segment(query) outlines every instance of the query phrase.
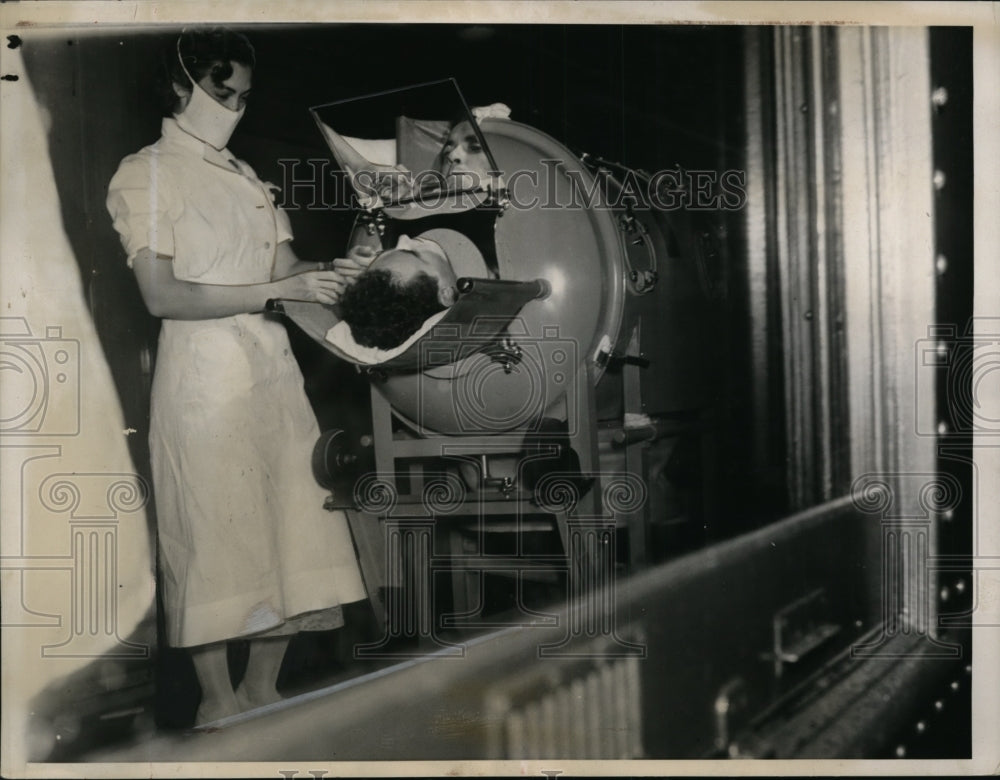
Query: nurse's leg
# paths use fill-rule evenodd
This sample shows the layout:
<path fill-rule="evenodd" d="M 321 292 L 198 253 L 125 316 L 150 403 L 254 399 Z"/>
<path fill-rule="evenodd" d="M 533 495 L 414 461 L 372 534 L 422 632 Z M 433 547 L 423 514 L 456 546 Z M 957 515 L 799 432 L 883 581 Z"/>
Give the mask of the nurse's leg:
<path fill-rule="evenodd" d="M 261 706 L 281 700 L 281 695 L 277 692 L 276 683 L 283 659 L 291 636 L 280 636 L 254 639 L 249 641 L 249 656 L 246 672 L 236 692 L 237 700 L 243 710 Z"/>
<path fill-rule="evenodd" d="M 191 655 L 202 692 L 202 698 L 196 714 L 195 725 L 201 725 L 230 715 L 237 714 L 240 710 L 230 681 L 227 656 L 227 644 L 223 641 L 192 648 Z"/>

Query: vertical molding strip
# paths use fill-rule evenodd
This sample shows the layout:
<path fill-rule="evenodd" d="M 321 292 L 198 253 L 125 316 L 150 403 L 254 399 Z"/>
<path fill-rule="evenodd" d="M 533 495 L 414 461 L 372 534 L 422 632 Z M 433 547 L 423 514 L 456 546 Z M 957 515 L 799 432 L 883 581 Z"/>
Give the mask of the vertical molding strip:
<path fill-rule="evenodd" d="M 824 128 L 823 159 L 826 172 L 826 197 L 825 210 L 827 265 L 826 281 L 828 320 L 825 324 L 829 355 L 827 380 L 829 391 L 828 423 L 829 493 L 826 499 L 846 494 L 850 488 L 850 442 L 849 425 L 850 415 L 844 279 L 843 164 L 841 149 L 840 87 L 838 77 L 837 37 L 840 29 L 831 26 L 820 30 L 821 64 L 823 89 L 822 114 L 819 118 Z"/>
<path fill-rule="evenodd" d="M 815 265 L 811 265 L 814 279 L 812 319 L 803 324 L 812 326 L 810 335 L 815 348 L 813 375 L 816 380 L 813 417 L 816 426 L 812 434 L 817 446 L 815 463 L 816 475 L 815 491 L 812 498 L 815 502 L 832 500 L 831 431 L 831 393 L 834 389 L 831 373 L 830 326 L 830 292 L 827 284 L 830 264 L 837 261 L 827 251 L 828 231 L 826 217 L 830 183 L 826 166 L 826 149 L 828 142 L 825 120 L 826 88 L 823 65 L 822 27 L 814 26 L 809 29 L 810 37 L 810 101 L 807 112 L 811 120 L 812 155 L 811 160 L 814 175 L 811 182 L 815 200 L 812 218 Z"/>
<path fill-rule="evenodd" d="M 788 324 L 792 315 L 788 292 L 792 286 L 789 267 L 789 244 L 791 209 L 789 198 L 790 185 L 788 181 L 787 160 L 792 148 L 792 139 L 788 130 L 788 94 L 792 80 L 790 42 L 793 29 L 779 26 L 774 32 L 775 40 L 775 167 L 773 184 L 775 192 L 776 227 L 773 244 L 776 259 L 782 342 L 784 391 L 786 403 L 785 435 L 788 461 L 787 474 L 790 509 L 797 508 L 801 499 L 801 486 L 797 476 L 797 465 L 801 459 L 801 441 L 797 434 L 797 409 L 793 370 L 795 349 Z"/>
<path fill-rule="evenodd" d="M 765 84 L 763 31 L 750 26 L 744 32 L 747 50 L 745 74 L 747 153 L 747 199 L 744 211 L 745 217 L 750 330 L 749 343 L 751 357 L 754 463 L 769 463 L 767 431 L 769 427 L 768 343 L 772 335 L 768 330 L 768 296 L 767 275 L 769 247 L 767 183 L 770 177 L 764 151 L 774 139 L 763 106 L 769 103 L 770 94 Z"/>
<path fill-rule="evenodd" d="M 824 122 L 825 89 L 823 81 L 821 31 L 817 28 L 785 28 L 775 31 L 775 149 L 776 227 L 774 241 L 779 287 L 771 292 L 779 299 L 781 310 L 781 340 L 786 409 L 787 470 L 789 509 L 798 510 L 831 497 L 830 363 L 829 324 L 830 317 L 827 290 L 826 214 L 829 188 L 825 160 L 826 136 Z"/>
<path fill-rule="evenodd" d="M 838 77 L 841 157 L 844 161 L 841 180 L 845 302 L 845 334 L 848 358 L 847 383 L 849 389 L 850 469 L 852 476 L 885 471 L 882 442 L 883 426 L 880 405 L 882 390 L 878 368 L 881 361 L 878 309 L 880 294 L 877 248 L 877 154 L 872 113 L 871 82 L 866 64 L 871 56 L 866 28 L 844 27 L 838 30 Z"/>

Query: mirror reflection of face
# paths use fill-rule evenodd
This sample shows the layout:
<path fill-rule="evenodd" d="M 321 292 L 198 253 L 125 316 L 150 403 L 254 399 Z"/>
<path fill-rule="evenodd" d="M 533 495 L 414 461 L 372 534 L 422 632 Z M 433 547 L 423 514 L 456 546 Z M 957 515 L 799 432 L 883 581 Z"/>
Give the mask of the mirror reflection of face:
<path fill-rule="evenodd" d="M 382 251 L 369 266 L 369 270 L 388 270 L 398 284 L 405 285 L 420 273 L 425 273 L 437 281 L 442 305 L 450 305 L 457 277 L 443 249 L 435 242 L 428 239 L 412 239 L 405 235 L 399 238 L 396 248 Z"/>
<path fill-rule="evenodd" d="M 445 178 L 460 178 L 462 174 L 471 174 L 475 179 L 465 176 L 471 183 L 476 184 L 489 176 L 490 162 L 471 124 L 467 119 L 455 125 L 450 132 L 441 151 L 440 171 Z"/>

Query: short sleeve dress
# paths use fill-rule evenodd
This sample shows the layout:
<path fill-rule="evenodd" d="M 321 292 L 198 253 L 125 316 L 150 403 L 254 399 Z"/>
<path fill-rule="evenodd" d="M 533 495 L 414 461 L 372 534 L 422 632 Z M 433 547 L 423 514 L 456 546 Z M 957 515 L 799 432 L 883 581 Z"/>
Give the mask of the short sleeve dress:
<path fill-rule="evenodd" d="M 150 452 L 156 502 L 161 580 L 169 645 L 183 647 L 260 634 L 288 632 L 303 615 L 331 614 L 338 605 L 366 598 L 345 516 L 322 509 L 326 493 L 315 481 L 310 468 L 312 448 L 320 434 L 283 324 L 262 313 L 241 315 L 196 321 L 163 319 L 151 400 Z M 123 160 L 109 186 L 107 205 L 131 263 L 144 246 L 170 258 L 177 279 L 209 284 L 250 284 L 270 281 L 277 244 L 292 237 L 286 215 L 272 205 L 271 195 L 249 166 L 185 133 L 173 119 L 165 119 L 160 140 Z"/>

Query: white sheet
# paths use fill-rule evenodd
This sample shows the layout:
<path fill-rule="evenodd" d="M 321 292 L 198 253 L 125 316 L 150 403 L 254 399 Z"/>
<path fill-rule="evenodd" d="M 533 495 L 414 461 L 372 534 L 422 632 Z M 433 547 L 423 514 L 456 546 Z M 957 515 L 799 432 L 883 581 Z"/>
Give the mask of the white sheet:
<path fill-rule="evenodd" d="M 335 346 L 351 360 L 361 365 L 376 365 L 386 362 L 403 353 L 421 337 L 437 324 L 447 314 L 448 309 L 436 313 L 427 319 L 420 328 L 404 342 L 395 348 L 385 350 L 373 347 L 366 347 L 359 344 L 355 341 L 348 324 L 344 321 L 340 321 L 329 330 L 326 335 L 326 340 Z"/>

